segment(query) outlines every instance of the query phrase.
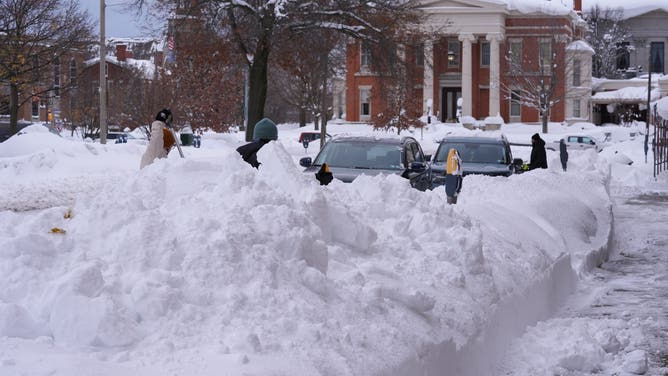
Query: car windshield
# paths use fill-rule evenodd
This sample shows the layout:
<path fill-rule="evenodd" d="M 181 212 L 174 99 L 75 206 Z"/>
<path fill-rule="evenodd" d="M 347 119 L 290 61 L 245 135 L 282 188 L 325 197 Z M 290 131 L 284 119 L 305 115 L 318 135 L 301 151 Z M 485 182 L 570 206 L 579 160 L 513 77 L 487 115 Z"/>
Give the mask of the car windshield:
<path fill-rule="evenodd" d="M 506 159 L 506 155 L 504 145 L 499 143 L 487 143 L 465 142 L 447 142 L 447 141 L 440 144 L 436 157 L 433 161 L 438 162 L 446 162 L 448 153 L 451 148 L 456 149 L 459 153 L 463 163 L 482 163 L 505 164 L 510 163 Z"/>
<path fill-rule="evenodd" d="M 401 147 L 395 144 L 361 141 L 338 141 L 327 143 L 314 161 L 314 165 L 321 165 L 325 162 L 332 167 L 337 167 L 367 169 L 378 169 L 397 170 L 402 169 L 401 156 Z"/>

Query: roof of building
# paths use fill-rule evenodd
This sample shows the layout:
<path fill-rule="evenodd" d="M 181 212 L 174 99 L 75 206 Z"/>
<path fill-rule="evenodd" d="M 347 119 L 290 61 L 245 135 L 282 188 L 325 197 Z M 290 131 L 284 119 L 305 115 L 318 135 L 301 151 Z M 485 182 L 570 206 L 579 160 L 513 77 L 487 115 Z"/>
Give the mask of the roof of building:
<path fill-rule="evenodd" d="M 625 87 L 620 89 L 611 91 L 600 92 L 593 95 L 591 99 L 592 103 L 602 104 L 625 103 L 641 103 L 647 101 L 647 87 Z M 659 99 L 661 95 L 659 89 L 653 89 L 651 92 L 651 102 Z"/>
<path fill-rule="evenodd" d="M 623 18 L 626 19 L 633 18 L 645 14 L 649 13 L 656 10 L 662 10 L 668 13 L 668 5 L 647 5 L 643 6 L 628 8 L 623 8 Z"/>

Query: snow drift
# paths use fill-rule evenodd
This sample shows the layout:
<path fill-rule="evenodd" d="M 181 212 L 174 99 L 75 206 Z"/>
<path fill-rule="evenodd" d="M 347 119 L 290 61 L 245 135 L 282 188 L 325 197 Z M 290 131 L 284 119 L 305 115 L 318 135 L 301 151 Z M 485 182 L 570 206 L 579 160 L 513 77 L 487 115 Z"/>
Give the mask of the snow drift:
<path fill-rule="evenodd" d="M 68 208 L 61 206 L 35 212 L 0 211 L 0 225 L 9 230 L 0 236 L 0 335 L 14 347 L 38 347 L 45 358 L 61 351 L 77 357 L 78 368 L 53 362 L 45 369 L 17 355 L 0 365 L 31 370 L 66 372 L 73 369 L 102 369 L 106 376 L 130 369 L 135 374 L 240 374 L 274 375 L 475 374 L 491 370 L 495 359 L 481 365 L 474 355 L 503 346 L 529 324 L 548 316 L 574 286 L 576 275 L 605 253 L 612 221 L 608 192 L 609 167 L 592 154 L 572 158 L 577 173 L 564 174 L 554 170 L 537 171 L 504 179 L 473 176 L 465 178 L 459 205 L 446 205 L 443 191 L 418 192 L 399 176 L 361 177 L 350 185 L 336 181 L 324 188 L 302 173 L 281 143 L 271 143 L 261 150 L 259 171 L 243 162 L 228 141 L 221 141 L 217 158 L 163 159 L 139 172 L 136 166 L 139 152 L 131 147 L 113 149 L 131 172 L 103 182 L 99 191 L 76 196 L 72 219 L 63 217 Z M 54 146 L 55 155 L 87 153 L 89 159 L 106 158 L 104 146 L 92 145 L 98 152 Z M 65 229 L 65 234 L 49 233 L 55 227 Z"/>

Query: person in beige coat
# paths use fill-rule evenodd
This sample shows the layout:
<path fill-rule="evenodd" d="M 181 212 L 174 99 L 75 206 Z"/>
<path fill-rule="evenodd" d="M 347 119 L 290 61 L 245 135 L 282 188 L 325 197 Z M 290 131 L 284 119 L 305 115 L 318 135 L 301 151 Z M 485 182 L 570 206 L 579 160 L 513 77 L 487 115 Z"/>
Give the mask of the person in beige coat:
<path fill-rule="evenodd" d="M 170 109 L 162 109 L 156 116 L 156 120 L 151 125 L 151 136 L 147 147 L 141 159 L 140 166 L 140 170 L 154 162 L 153 161 L 158 158 L 166 158 L 176 141 L 170 127 L 172 120 L 172 115 Z"/>

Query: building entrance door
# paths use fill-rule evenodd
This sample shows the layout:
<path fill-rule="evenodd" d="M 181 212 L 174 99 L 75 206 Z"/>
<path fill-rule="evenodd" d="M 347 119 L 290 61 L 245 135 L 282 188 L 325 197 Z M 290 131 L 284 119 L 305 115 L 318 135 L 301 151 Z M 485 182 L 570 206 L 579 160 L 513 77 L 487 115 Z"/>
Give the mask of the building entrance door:
<path fill-rule="evenodd" d="M 457 122 L 460 115 L 457 110 L 462 111 L 457 105 L 458 99 L 461 98 L 461 87 L 443 87 L 441 95 L 441 122 Z"/>

